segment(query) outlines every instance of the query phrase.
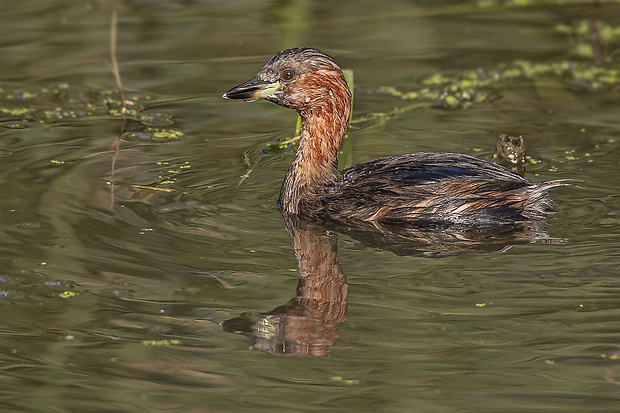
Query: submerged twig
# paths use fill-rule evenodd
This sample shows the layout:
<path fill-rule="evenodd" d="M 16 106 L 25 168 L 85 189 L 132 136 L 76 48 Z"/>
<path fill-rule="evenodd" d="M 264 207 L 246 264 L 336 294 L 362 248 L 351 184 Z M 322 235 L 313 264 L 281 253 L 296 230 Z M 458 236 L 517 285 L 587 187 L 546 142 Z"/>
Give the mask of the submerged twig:
<path fill-rule="evenodd" d="M 112 15 L 111 31 L 110 42 L 110 53 L 112 69 L 120 96 L 122 109 L 122 118 L 121 133 L 124 131 L 126 119 L 126 114 L 127 110 L 125 98 L 118 64 L 116 48 L 117 40 L 117 12 L 115 9 Z"/>
<path fill-rule="evenodd" d="M 113 155 L 111 161 L 111 171 L 109 185 L 110 183 L 110 203 L 109 207 L 112 211 L 114 204 L 114 194 L 115 184 L 114 180 L 115 170 L 115 166 L 121 143 L 121 137 L 124 132 L 126 123 L 126 115 L 127 111 L 124 93 L 118 63 L 116 50 L 117 36 L 117 11 L 113 10 L 112 16 L 110 34 L 110 48 L 111 68 L 114 75 L 117 87 L 119 91 L 121 102 L 121 126 L 118 137 L 114 141 L 111 146 L 111 150 L 113 150 Z"/>
<path fill-rule="evenodd" d="M 594 63 L 594 67 L 595 66 L 599 67 L 603 65 L 603 57 L 601 36 L 600 34 L 599 25 L 596 20 L 590 19 L 588 21 L 589 39 L 591 44 Z"/>
<path fill-rule="evenodd" d="M 241 178 L 237 185 L 237 188 L 240 187 L 243 182 L 248 178 L 249 178 L 254 169 L 258 164 L 261 158 L 259 156 L 255 161 Z"/>

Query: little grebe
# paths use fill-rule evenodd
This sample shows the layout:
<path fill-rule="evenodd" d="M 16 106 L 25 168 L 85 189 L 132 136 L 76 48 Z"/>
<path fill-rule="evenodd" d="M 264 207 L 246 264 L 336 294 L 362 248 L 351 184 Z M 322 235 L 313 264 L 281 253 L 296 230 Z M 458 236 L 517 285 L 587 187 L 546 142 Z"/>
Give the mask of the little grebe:
<path fill-rule="evenodd" d="M 503 167 L 468 155 L 449 153 L 420 153 L 391 156 L 360 164 L 339 171 L 337 167 L 338 151 L 349 123 L 351 95 L 341 69 L 330 56 L 311 48 L 295 48 L 281 51 L 271 58 L 252 79 L 231 89 L 224 94 L 223 98 L 253 100 L 263 98 L 285 107 L 297 110 L 302 120 L 299 146 L 294 160 L 287 173 L 280 193 L 279 204 L 284 213 L 330 220 L 347 224 L 423 224 L 428 223 L 478 225 L 510 224 L 546 218 L 552 211 L 552 203 L 547 194 L 549 188 L 563 184 L 560 180 L 536 184 Z"/>

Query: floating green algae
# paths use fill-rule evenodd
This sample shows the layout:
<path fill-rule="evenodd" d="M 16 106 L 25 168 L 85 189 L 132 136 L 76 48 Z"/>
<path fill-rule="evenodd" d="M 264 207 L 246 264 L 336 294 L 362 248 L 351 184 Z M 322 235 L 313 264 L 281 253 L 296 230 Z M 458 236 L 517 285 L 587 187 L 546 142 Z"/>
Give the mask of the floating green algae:
<path fill-rule="evenodd" d="M 1 126 L 8 129 L 22 129 L 26 128 L 28 124 L 28 120 L 12 120 L 8 121 L 0 122 L 0 126 Z"/>
<path fill-rule="evenodd" d="M 141 124 L 148 126 L 160 126 L 158 127 L 169 126 L 174 123 L 171 115 L 167 113 L 159 112 L 155 112 L 153 113 L 140 113 L 137 118 Z"/>
<path fill-rule="evenodd" d="M 185 135 L 183 132 L 177 129 L 169 128 L 156 128 L 148 127 L 138 131 L 131 131 L 123 133 L 121 137 L 126 140 L 133 141 L 144 141 L 165 142 L 177 140 Z"/>
<path fill-rule="evenodd" d="M 175 123 L 170 114 L 156 111 L 145 111 L 145 103 L 153 98 L 149 95 L 138 93 L 124 93 L 124 101 L 121 101 L 119 89 L 113 88 L 106 88 L 100 89 L 83 87 L 66 83 L 59 83 L 46 86 L 29 88 L 0 88 L 0 121 L 7 119 L 1 125 L 7 128 L 20 128 L 27 127 L 30 122 L 49 124 L 83 119 L 98 118 L 125 118 L 138 126 L 132 129 L 139 130 L 146 128 L 171 126 Z M 155 136 L 155 141 L 170 140 L 180 137 L 183 133 L 149 130 L 145 133 L 151 137 Z"/>
<path fill-rule="evenodd" d="M 143 339 L 142 344 L 146 346 L 163 347 L 166 347 L 178 345 L 182 344 L 181 340 L 175 339 L 166 339 L 164 340 L 144 340 Z"/>
<path fill-rule="evenodd" d="M 135 93 L 125 93 L 123 102 L 119 90 L 115 88 L 87 88 L 66 83 L 58 83 L 42 87 L 13 89 L 5 87 L 0 88 L 0 126 L 13 129 L 21 129 L 36 124 L 51 124 L 97 118 L 122 119 L 128 122 L 121 136 L 125 140 L 162 143 L 177 140 L 185 135 L 182 131 L 171 127 L 174 123 L 174 119 L 169 113 L 145 109 L 146 103 L 153 98 L 147 94 Z"/>
<path fill-rule="evenodd" d="M 572 45 L 572 53 L 578 56 L 597 60 L 599 64 L 603 61 L 611 62 L 614 52 L 614 47 L 620 38 L 620 26 L 611 24 L 605 21 L 593 19 L 583 19 L 568 23 L 560 23 L 555 26 L 555 31 L 567 35 Z"/>
<path fill-rule="evenodd" d="M 481 68 L 466 70 L 450 77 L 439 74 L 430 75 L 420 80 L 423 87 L 410 91 L 403 91 L 390 86 L 381 87 L 377 92 L 391 95 L 404 100 L 414 100 L 427 102 L 432 106 L 448 109 L 458 109 L 467 108 L 475 104 L 488 102 L 501 97 L 494 88 L 505 86 L 518 79 L 533 80 L 545 77 L 556 78 L 570 86 L 575 86 L 594 91 L 620 84 L 620 70 L 612 67 L 601 67 L 588 63 L 566 60 L 547 63 L 535 63 L 523 60 L 517 60 L 511 63 L 501 64 L 494 68 L 487 69 Z"/>
<path fill-rule="evenodd" d="M 29 108 L 21 107 L 14 107 L 0 106 L 0 117 L 16 117 L 21 118 L 34 112 L 34 110 Z"/>

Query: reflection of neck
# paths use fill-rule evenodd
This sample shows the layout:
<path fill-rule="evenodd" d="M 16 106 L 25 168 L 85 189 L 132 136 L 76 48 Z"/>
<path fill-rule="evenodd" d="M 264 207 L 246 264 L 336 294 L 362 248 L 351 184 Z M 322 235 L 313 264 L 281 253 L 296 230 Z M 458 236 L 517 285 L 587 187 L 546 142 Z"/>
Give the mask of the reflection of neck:
<path fill-rule="evenodd" d="M 287 352 L 301 355 L 328 356 L 330 347 L 336 343 L 338 324 L 346 318 L 348 286 L 346 277 L 342 272 L 337 260 L 337 239 L 335 235 L 327 235 L 324 229 L 298 220 L 290 220 L 284 216 L 288 231 L 292 238 L 294 248 L 297 259 L 300 278 L 297 289 L 297 297 L 291 300 L 287 305 L 286 317 L 282 317 L 281 322 L 286 322 L 285 335 L 282 339 L 288 346 Z"/>
<path fill-rule="evenodd" d="M 318 186 L 328 184 L 336 180 L 338 175 L 338 151 L 349 122 L 351 97 L 348 87 L 341 73 L 337 72 L 328 72 L 322 74 L 313 88 L 316 97 L 310 100 L 308 105 L 298 110 L 302 120 L 299 146 L 294 160 L 287 173 L 280 195 L 280 201 L 283 211 L 295 214 L 299 212 L 299 204 L 303 197 L 314 194 Z"/>
<path fill-rule="evenodd" d="M 304 313 L 320 319 L 323 322 L 330 323 L 343 321 L 346 315 L 346 302 L 348 287 L 346 276 L 342 273 L 341 268 L 337 261 L 337 240 L 335 235 L 328 235 L 306 230 L 298 230 L 293 235 L 293 245 L 298 261 L 300 279 L 297 290 L 297 299 L 304 308 Z"/>

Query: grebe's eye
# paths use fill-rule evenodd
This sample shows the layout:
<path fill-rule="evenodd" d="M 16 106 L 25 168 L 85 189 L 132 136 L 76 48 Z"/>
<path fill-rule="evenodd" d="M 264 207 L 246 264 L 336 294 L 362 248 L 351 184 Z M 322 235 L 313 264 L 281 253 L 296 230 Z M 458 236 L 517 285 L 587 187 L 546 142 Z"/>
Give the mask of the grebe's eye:
<path fill-rule="evenodd" d="M 292 80 L 294 78 L 296 74 L 294 70 L 292 69 L 284 69 L 281 74 L 281 78 L 286 81 Z"/>

